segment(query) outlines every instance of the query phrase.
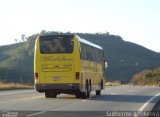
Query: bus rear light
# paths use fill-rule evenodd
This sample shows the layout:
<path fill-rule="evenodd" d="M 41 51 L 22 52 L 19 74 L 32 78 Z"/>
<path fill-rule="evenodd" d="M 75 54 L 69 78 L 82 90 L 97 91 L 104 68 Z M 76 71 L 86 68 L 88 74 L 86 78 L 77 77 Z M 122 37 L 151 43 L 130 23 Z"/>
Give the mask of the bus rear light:
<path fill-rule="evenodd" d="M 76 80 L 79 80 L 80 78 L 80 73 L 78 72 L 76 72 Z"/>
<path fill-rule="evenodd" d="M 37 80 L 38 80 L 38 73 L 34 73 L 34 79 Z"/>

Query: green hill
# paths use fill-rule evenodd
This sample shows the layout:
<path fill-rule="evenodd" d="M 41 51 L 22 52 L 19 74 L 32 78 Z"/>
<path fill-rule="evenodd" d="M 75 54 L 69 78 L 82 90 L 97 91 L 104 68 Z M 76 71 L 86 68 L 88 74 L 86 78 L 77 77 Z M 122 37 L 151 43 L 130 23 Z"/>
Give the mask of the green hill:
<path fill-rule="evenodd" d="M 114 81 L 117 80 L 123 83 L 129 82 L 133 75 L 138 72 L 142 71 L 146 69 L 152 69 L 156 68 L 160 66 L 160 54 L 155 52 L 136 44 L 129 42 L 123 40 L 120 36 L 112 35 L 111 35 L 107 33 L 100 34 L 96 33 L 97 34 L 81 33 L 75 33 L 82 38 L 86 39 L 103 47 L 104 49 L 105 54 L 105 58 L 108 63 L 108 67 L 106 71 L 106 79 L 110 81 Z M 12 82 L 33 83 L 33 62 L 34 46 L 34 42 L 36 38 L 39 34 L 36 34 L 29 37 L 28 37 L 26 42 L 20 43 L 4 46 L 0 46 L 0 80 L 4 82 Z M 58 32 L 45 32 L 45 34 L 58 34 Z"/>

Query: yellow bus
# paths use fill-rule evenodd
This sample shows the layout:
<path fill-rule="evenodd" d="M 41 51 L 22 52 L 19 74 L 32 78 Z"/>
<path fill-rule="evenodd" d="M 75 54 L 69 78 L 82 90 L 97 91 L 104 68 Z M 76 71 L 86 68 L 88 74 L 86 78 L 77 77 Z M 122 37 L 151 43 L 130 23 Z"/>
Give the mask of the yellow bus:
<path fill-rule="evenodd" d="M 104 87 L 105 82 L 104 78 L 105 64 L 103 48 L 84 39 L 83 39 L 76 35 L 41 35 L 43 36 L 38 36 L 35 43 L 34 64 L 34 71 L 35 87 L 36 91 L 41 92 L 45 92 L 45 97 L 48 98 L 56 98 L 58 94 L 64 93 L 67 94 L 73 94 L 77 97 L 75 98 L 80 98 L 84 99 L 90 97 L 90 93 L 91 91 L 95 91 L 97 95 L 101 95 L 101 91 Z"/>

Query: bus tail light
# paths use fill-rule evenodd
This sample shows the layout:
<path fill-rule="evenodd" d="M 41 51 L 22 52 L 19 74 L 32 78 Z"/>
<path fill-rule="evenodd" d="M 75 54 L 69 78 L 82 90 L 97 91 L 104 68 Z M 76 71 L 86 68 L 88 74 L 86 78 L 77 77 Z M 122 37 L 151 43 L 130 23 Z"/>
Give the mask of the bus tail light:
<path fill-rule="evenodd" d="M 34 73 L 34 79 L 37 80 L 38 80 L 38 73 Z"/>
<path fill-rule="evenodd" d="M 80 73 L 78 72 L 76 72 L 76 80 L 79 80 L 80 78 Z"/>

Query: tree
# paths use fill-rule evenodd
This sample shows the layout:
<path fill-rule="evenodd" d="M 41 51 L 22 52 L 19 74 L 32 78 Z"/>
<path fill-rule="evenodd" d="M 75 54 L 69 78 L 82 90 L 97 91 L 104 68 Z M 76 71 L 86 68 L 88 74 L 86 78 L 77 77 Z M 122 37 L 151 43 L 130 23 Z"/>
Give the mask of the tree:
<path fill-rule="evenodd" d="M 46 32 L 46 30 L 41 30 L 40 35 L 44 35 Z"/>
<path fill-rule="evenodd" d="M 18 43 L 18 39 L 14 39 L 14 42 L 17 43 Z"/>
<path fill-rule="evenodd" d="M 22 42 L 27 41 L 24 39 L 26 39 L 24 34 L 21 35 L 21 40 Z"/>

